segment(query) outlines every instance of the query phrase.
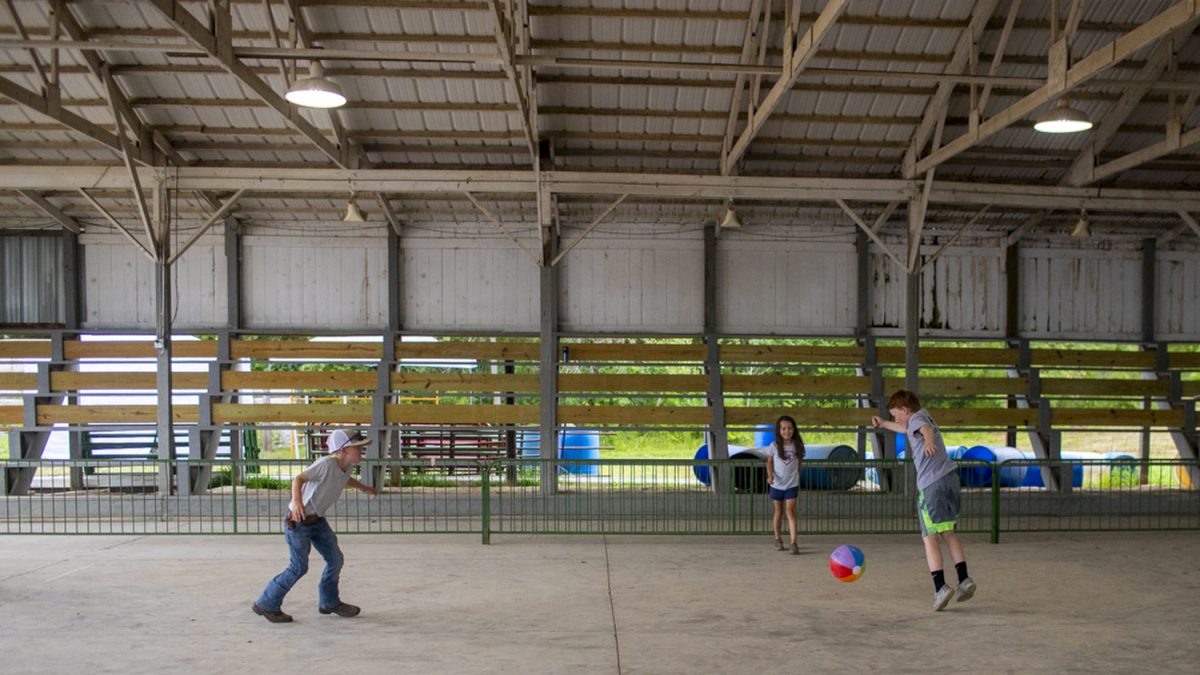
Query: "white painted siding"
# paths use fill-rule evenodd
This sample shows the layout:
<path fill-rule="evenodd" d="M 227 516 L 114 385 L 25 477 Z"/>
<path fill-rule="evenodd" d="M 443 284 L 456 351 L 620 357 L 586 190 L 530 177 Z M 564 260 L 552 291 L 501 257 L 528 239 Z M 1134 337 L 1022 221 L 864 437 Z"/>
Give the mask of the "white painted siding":
<path fill-rule="evenodd" d="M 903 329 L 905 325 L 906 273 L 900 266 L 876 247 L 871 245 L 868 266 L 869 264 L 868 278 L 870 285 L 870 318 L 872 327 L 882 329 L 886 333 L 888 329 Z M 893 243 L 888 244 L 898 255 L 903 256 L 904 249 L 902 244 Z"/>
<path fill-rule="evenodd" d="M 576 331 L 646 333 L 663 332 L 670 333 L 702 331 L 704 314 L 704 264 L 703 241 L 698 230 L 689 237 L 650 239 L 585 239 L 563 259 L 561 273 L 560 322 L 564 330 Z"/>
<path fill-rule="evenodd" d="M 1140 253 L 1133 251 L 1107 251 L 1060 249 L 1021 249 L 1021 304 L 1020 329 L 1022 334 L 1031 337 L 1093 339 L 1141 339 L 1141 324 L 1142 265 Z"/>
<path fill-rule="evenodd" d="M 244 323 L 250 328 L 299 328 L 319 330 L 368 329 L 386 328 L 387 318 L 387 246 L 384 238 L 329 239 L 304 239 L 261 236 L 247 236 L 242 239 L 244 249 L 242 266 Z"/>
<path fill-rule="evenodd" d="M 401 319 L 403 328 L 413 330 L 491 330 L 535 333 L 539 327 L 539 271 L 534 261 L 509 241 L 494 239 L 453 239 L 415 238 L 402 241 L 402 304 Z"/>
<path fill-rule="evenodd" d="M 90 328 L 155 328 L 155 266 L 142 252 L 123 238 L 99 235 L 82 239 L 82 255 L 85 273 L 84 288 L 84 326 Z M 226 324 L 227 280 L 224 251 L 221 245 L 200 240 L 181 257 L 172 268 L 173 298 L 173 327 L 180 329 L 199 329 L 220 327 Z"/>
<path fill-rule="evenodd" d="M 1200 340 L 1200 256 L 1195 252 L 1180 251 L 1176 252 L 1160 252 L 1157 256 L 1158 272 L 1156 282 L 1157 303 L 1156 310 L 1156 340 Z"/>
<path fill-rule="evenodd" d="M 819 243 L 788 241 L 744 241 L 725 240 L 717 243 L 717 328 L 724 333 L 777 334 L 787 335 L 852 334 L 855 326 L 858 299 L 855 250 L 853 244 Z"/>
<path fill-rule="evenodd" d="M 922 276 L 922 323 L 930 334 L 1002 335 L 1005 325 L 1005 278 L 1001 270 L 1001 261 L 998 249 L 982 250 L 948 248 L 933 264 L 925 269 Z"/>

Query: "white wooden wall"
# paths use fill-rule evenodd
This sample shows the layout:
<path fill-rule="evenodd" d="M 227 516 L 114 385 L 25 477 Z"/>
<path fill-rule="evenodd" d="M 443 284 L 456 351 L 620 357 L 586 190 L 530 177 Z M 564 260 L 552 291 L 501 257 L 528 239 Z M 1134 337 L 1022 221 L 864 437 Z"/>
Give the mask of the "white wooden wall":
<path fill-rule="evenodd" d="M 333 329 L 379 329 L 387 327 L 387 246 L 385 237 L 305 239 L 268 236 L 247 236 L 242 239 L 243 247 L 242 277 L 244 324 L 251 328 L 306 328 L 318 330 Z"/>
<path fill-rule="evenodd" d="M 1194 251 L 1182 252 L 1158 252 L 1157 261 L 1156 292 L 1157 296 L 1156 319 L 1156 338 L 1163 340 L 1200 340 L 1200 254 Z"/>
<path fill-rule="evenodd" d="M 401 317 L 405 330 L 494 330 L 520 332 L 537 332 L 539 328 L 539 270 L 534 261 L 507 239 L 485 238 L 407 238 L 402 240 L 401 285 L 402 302 Z"/>
<path fill-rule="evenodd" d="M 622 333 L 697 333 L 703 330 L 704 308 L 704 257 L 702 232 L 697 230 L 687 237 L 642 239 L 604 238 L 590 236 L 568 253 L 560 264 L 560 325 L 568 331 Z"/>
<path fill-rule="evenodd" d="M 1140 252 L 1131 250 L 1111 251 L 1068 249 L 1021 249 L 1020 310 L 1020 329 L 1023 335 L 1031 337 L 1055 337 L 1085 339 L 1141 339 L 1142 262 Z"/>
<path fill-rule="evenodd" d="M 717 327 L 720 332 L 763 334 L 845 334 L 854 330 L 858 303 L 856 257 L 853 243 L 817 243 L 801 241 L 736 239 L 730 238 L 717 243 Z"/>
<path fill-rule="evenodd" d="M 85 235 L 81 237 L 83 263 L 85 274 L 83 293 L 84 312 L 83 325 L 88 328 L 145 328 L 153 330 L 155 326 L 156 297 L 155 266 L 141 251 L 123 237 L 108 235 Z M 227 308 L 227 280 L 224 249 L 218 238 L 202 238 L 179 258 L 172 268 L 174 317 L 173 324 L 177 329 L 206 328 L 225 325 Z"/>
<path fill-rule="evenodd" d="M 698 227 L 606 226 L 592 233 L 560 263 L 560 326 L 565 331 L 623 333 L 699 333 L 703 327 L 703 233 Z M 851 237 L 802 241 L 760 233 L 724 235 L 717 243 L 717 329 L 726 334 L 847 335 L 853 333 L 859 295 Z M 383 235 L 298 238 L 257 234 L 243 237 L 243 315 L 247 328 L 325 330 L 383 329 L 387 318 L 387 247 Z M 401 316 L 405 330 L 537 332 L 539 322 L 539 272 L 534 262 L 502 235 L 476 227 L 419 232 L 401 240 Z M 1021 249 L 1020 333 L 1033 339 L 1141 339 L 1142 259 L 1137 243 L 1107 250 L 1042 242 Z M 998 246 L 968 244 L 949 249 L 924 274 L 923 335 L 1000 336 L 1004 327 L 1006 278 Z M 84 328 L 153 329 L 155 321 L 154 265 L 123 237 L 100 233 L 82 235 Z M 175 327 L 182 330 L 219 328 L 226 323 L 226 265 L 221 236 L 205 236 L 174 266 Z M 1157 251 L 1156 339 L 1200 340 L 1200 252 L 1178 243 L 1178 250 Z M 869 257 L 870 315 L 876 334 L 897 334 L 903 330 L 905 275 L 899 267 L 874 247 Z M 13 323 L 57 322 L 62 298 L 53 286 L 7 283 L 0 314 Z M 6 243 L 4 278 L 36 279 L 50 273 L 62 275 L 55 257 L 19 255 L 20 241 Z M 566 229 L 563 241 L 573 241 L 579 230 Z"/>

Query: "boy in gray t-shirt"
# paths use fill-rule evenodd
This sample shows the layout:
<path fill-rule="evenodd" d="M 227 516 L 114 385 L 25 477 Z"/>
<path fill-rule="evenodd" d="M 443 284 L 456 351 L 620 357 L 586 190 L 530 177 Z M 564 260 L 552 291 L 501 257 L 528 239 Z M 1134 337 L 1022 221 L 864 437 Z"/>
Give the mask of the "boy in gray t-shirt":
<path fill-rule="evenodd" d="M 340 571 L 344 560 L 336 535 L 324 517 L 347 485 L 375 496 L 376 490 L 351 477 L 352 467 L 362 461 L 363 447 L 370 442 L 361 435 L 338 429 L 332 432 L 327 442 L 329 454 L 313 463 L 293 480 L 288 514 L 285 519 L 285 539 L 289 548 L 290 560 L 288 568 L 272 579 L 252 606 L 253 611 L 273 623 L 292 622 L 292 617 L 282 611 L 282 601 L 292 587 L 307 572 L 310 549 L 315 547 L 327 562 L 318 587 L 318 609 L 321 614 L 335 614 L 342 617 L 353 617 L 360 613 L 360 607 L 341 601 L 339 590 Z"/>
<path fill-rule="evenodd" d="M 895 421 L 887 421 L 877 416 L 872 417 L 872 426 L 905 434 L 917 475 L 919 523 L 927 560 L 935 588 L 934 612 L 942 610 L 955 595 L 955 589 L 946 585 L 940 543 L 944 541 L 954 561 L 959 581 L 957 591 L 959 603 L 970 599 L 976 591 L 976 584 L 968 575 L 964 549 L 954 530 L 959 513 L 960 489 L 955 463 L 949 459 L 940 431 L 927 410 L 922 409 L 918 396 L 911 391 L 901 390 L 890 396 L 887 407 Z"/>

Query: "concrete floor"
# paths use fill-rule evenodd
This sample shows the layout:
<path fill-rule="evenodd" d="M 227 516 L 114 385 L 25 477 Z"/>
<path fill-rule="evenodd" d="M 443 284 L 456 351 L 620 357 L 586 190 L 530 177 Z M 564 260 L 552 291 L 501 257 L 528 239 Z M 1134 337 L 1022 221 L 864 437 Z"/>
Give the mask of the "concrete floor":
<path fill-rule="evenodd" d="M 316 614 L 317 560 L 284 605 L 297 621 L 275 626 L 250 613 L 250 604 L 267 580 L 287 564 L 282 536 L 0 536 L 0 635 L 4 673 L 292 672 L 533 673 L 760 673 L 899 671 L 1021 671 L 1196 672 L 1195 627 L 1200 624 L 1200 537 L 1195 533 L 1010 534 L 997 546 L 982 537 L 964 536 L 971 570 L 981 589 L 973 600 L 933 614 L 931 586 L 917 535 L 854 537 L 867 559 L 866 574 L 855 584 L 838 583 L 828 572 L 827 555 L 844 537 L 806 537 L 799 558 L 773 551 L 768 539 L 723 537 L 498 536 L 486 547 L 474 536 L 344 535 L 343 598 L 365 608 L 355 620 Z"/>

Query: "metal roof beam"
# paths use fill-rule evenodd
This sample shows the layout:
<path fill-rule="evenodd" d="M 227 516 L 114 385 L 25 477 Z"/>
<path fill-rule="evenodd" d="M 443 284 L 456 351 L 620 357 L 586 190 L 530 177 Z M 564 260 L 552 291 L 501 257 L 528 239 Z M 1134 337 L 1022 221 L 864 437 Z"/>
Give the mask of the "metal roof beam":
<path fill-rule="evenodd" d="M 784 61 L 781 75 L 749 120 L 746 128 L 730 150 L 721 155 L 721 173 L 727 175 L 745 153 L 751 142 L 794 84 L 799 75 L 818 51 L 821 43 L 831 31 L 837 20 L 846 9 L 849 0 L 829 0 L 820 15 L 808 30 L 798 37 L 794 34 L 790 25 L 786 27 L 784 39 Z"/>
<path fill-rule="evenodd" d="M 921 175 L 945 161 L 995 134 L 1081 83 L 1168 35 L 1200 15 L 1200 0 L 1183 0 L 1151 19 L 1141 26 L 1089 54 L 1070 68 L 1066 67 L 1066 39 L 1060 39 L 1051 46 L 1051 76 L 1043 86 L 979 125 L 977 130 L 968 132 L 916 162 L 912 175 Z"/>
<path fill-rule="evenodd" d="M 226 70 L 282 116 L 339 167 L 346 168 L 338 148 L 325 137 L 281 96 L 235 56 L 228 32 L 219 31 L 215 37 L 177 0 L 148 0 L 171 25 L 208 55 L 218 61 Z M 217 12 L 218 24 L 227 22 L 229 8 L 225 5 L 224 12 Z"/>

